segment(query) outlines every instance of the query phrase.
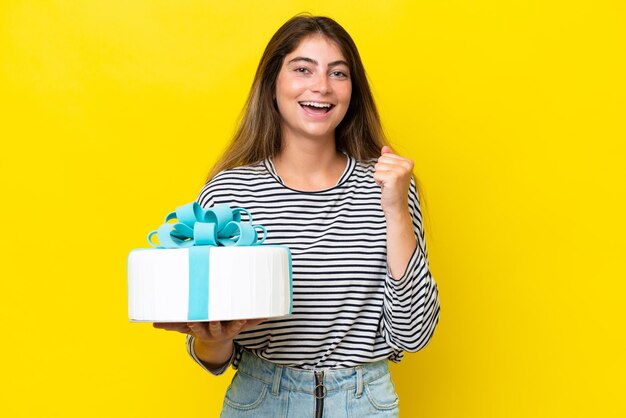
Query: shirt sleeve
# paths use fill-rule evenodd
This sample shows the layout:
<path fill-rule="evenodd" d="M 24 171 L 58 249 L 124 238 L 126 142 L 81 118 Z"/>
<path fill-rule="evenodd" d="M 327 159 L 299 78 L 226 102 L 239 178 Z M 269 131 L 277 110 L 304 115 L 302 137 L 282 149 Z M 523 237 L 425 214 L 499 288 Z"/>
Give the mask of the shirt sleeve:
<path fill-rule="evenodd" d="M 383 306 L 383 312 L 380 324 L 380 332 L 389 346 L 398 351 L 416 352 L 425 347 L 431 339 L 439 319 L 439 313 L 440 309 L 437 285 L 430 273 L 425 242 L 425 238 L 419 201 L 414 179 L 412 179 L 409 191 L 409 211 L 412 217 L 413 225 L 417 243 L 416 247 L 409 261 L 403 276 L 398 279 L 393 278 L 388 268 L 385 280 L 385 290 Z"/>

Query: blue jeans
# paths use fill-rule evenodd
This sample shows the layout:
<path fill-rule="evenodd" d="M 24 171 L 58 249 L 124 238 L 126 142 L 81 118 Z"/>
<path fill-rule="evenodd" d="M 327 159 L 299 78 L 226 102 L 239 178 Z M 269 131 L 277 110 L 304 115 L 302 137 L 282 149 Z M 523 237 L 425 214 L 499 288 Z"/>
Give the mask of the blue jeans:
<path fill-rule="evenodd" d="M 399 410 L 398 401 L 386 360 L 365 364 L 352 368 L 328 370 L 324 371 L 322 376 L 309 370 L 297 369 L 279 365 L 263 360 L 245 350 L 238 370 L 225 396 L 221 418 L 240 417 L 278 418 L 285 417 L 316 417 L 316 409 L 323 408 L 322 418 L 336 418 L 398 417 Z"/>

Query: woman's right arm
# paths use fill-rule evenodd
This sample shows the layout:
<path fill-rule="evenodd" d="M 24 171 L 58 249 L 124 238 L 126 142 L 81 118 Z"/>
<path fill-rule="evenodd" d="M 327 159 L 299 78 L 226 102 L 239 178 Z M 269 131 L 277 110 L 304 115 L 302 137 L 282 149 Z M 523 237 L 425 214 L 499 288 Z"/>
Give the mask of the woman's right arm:
<path fill-rule="evenodd" d="M 155 328 L 178 332 L 194 336 L 193 349 L 197 358 L 210 370 L 216 370 L 225 366 L 230 360 L 232 356 L 234 347 L 233 339 L 243 331 L 249 328 L 257 325 L 266 320 L 262 319 L 226 321 L 175 323 L 153 323 Z"/>

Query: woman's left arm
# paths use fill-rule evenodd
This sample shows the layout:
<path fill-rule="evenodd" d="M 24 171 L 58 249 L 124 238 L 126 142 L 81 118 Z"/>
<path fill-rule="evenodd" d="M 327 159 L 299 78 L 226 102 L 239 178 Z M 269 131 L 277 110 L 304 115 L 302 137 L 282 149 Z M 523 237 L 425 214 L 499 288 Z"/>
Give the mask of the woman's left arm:
<path fill-rule="evenodd" d="M 393 153 L 389 147 L 383 147 L 375 169 L 374 179 L 381 188 L 381 205 L 386 218 L 387 230 L 387 275 L 382 319 L 380 325 L 381 334 L 393 349 L 413 352 L 420 350 L 429 342 L 439 318 L 439 302 L 437 286 L 429 271 L 426 247 L 417 191 L 412 177 L 413 161 Z"/>
<path fill-rule="evenodd" d="M 386 146 L 381 149 L 381 156 L 375 166 L 374 179 L 381 188 L 381 205 L 386 219 L 387 241 L 387 264 L 391 277 L 401 278 L 416 247 L 416 237 L 413 230 L 412 216 L 409 211 L 408 197 L 413 165 L 413 161 L 395 154 Z"/>

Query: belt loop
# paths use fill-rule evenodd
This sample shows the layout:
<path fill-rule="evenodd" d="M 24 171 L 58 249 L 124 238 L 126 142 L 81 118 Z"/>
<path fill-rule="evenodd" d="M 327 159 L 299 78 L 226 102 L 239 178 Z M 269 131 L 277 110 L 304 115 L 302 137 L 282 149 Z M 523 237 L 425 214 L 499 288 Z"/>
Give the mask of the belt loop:
<path fill-rule="evenodd" d="M 360 398 L 362 394 L 363 390 L 363 384 L 362 367 L 360 366 L 355 367 L 357 377 L 356 384 L 356 392 L 355 394 L 356 398 Z"/>
<path fill-rule="evenodd" d="M 278 395 L 279 391 L 281 378 L 283 369 L 283 365 L 276 365 L 273 383 L 272 386 L 272 394 L 274 395 Z"/>

